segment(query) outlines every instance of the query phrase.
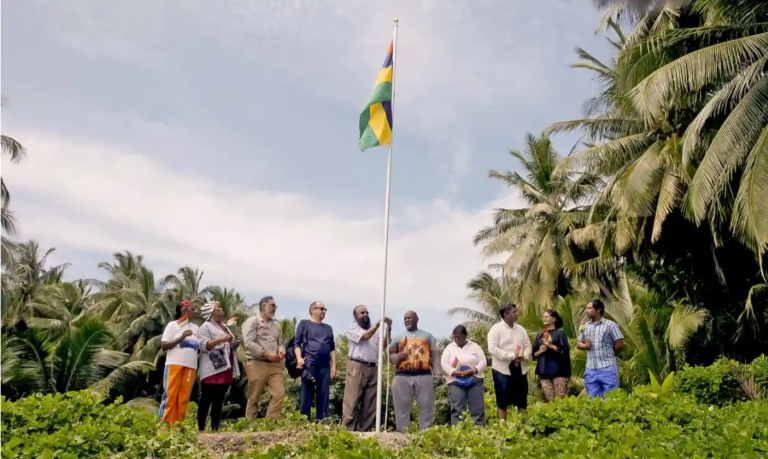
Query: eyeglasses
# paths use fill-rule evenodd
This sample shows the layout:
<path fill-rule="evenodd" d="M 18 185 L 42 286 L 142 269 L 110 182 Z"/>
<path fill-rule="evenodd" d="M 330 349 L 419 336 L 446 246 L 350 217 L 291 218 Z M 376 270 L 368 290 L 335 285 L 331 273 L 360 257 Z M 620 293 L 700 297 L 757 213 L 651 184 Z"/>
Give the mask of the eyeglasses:
<path fill-rule="evenodd" d="M 318 307 L 314 308 L 315 309 L 317 309 L 324 312 L 328 310 L 325 308 L 316 308 Z"/>

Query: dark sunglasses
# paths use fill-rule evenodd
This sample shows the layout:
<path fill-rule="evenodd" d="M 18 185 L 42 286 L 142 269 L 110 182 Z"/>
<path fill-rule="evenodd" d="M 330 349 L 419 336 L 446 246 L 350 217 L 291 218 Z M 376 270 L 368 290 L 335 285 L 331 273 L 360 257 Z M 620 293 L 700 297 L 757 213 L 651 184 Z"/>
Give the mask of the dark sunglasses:
<path fill-rule="evenodd" d="M 328 310 L 325 308 L 316 308 L 318 307 L 314 308 L 314 309 L 318 309 L 325 312 L 326 311 Z"/>

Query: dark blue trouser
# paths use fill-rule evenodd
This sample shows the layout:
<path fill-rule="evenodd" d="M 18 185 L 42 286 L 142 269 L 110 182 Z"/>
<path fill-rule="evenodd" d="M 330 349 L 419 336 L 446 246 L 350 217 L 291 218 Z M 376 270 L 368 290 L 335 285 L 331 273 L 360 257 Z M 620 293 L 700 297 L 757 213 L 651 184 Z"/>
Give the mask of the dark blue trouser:
<path fill-rule="evenodd" d="M 320 367 L 309 365 L 308 369 L 315 379 L 315 383 L 312 383 L 303 378 L 301 382 L 300 409 L 300 413 L 310 418 L 313 401 L 316 401 L 316 421 L 320 421 L 329 417 L 330 367 Z"/>

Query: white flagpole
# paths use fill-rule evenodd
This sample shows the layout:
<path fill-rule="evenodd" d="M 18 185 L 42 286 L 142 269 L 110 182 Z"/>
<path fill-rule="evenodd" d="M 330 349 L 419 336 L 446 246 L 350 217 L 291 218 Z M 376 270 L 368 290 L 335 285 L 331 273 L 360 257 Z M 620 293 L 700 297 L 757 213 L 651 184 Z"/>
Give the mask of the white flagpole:
<path fill-rule="evenodd" d="M 392 164 L 392 154 L 393 132 L 390 141 L 388 150 L 387 173 L 385 199 L 384 234 L 384 260 L 383 283 L 383 292 L 380 315 L 380 325 L 377 390 L 376 421 L 376 432 L 381 432 L 381 407 L 384 358 L 384 346 L 387 327 L 385 321 L 386 308 L 387 276 L 388 246 L 389 230 L 390 208 L 390 195 Z M 397 43 L 398 19 L 394 19 L 393 37 L 392 68 L 393 73 L 392 77 L 391 104 L 392 116 L 394 119 L 395 83 L 397 48 Z"/>

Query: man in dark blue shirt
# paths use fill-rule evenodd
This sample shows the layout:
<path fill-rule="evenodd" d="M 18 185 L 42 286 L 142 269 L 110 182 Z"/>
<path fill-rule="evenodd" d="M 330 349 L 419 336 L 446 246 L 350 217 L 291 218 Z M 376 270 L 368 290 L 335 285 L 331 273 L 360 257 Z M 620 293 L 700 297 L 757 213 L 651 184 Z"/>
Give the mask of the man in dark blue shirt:
<path fill-rule="evenodd" d="M 322 302 L 316 301 L 310 305 L 310 320 L 302 320 L 297 327 L 295 342 L 295 352 L 297 360 L 297 366 L 304 369 L 301 379 L 301 402 L 300 413 L 309 419 L 314 398 L 316 403 L 316 422 L 329 417 L 329 402 L 330 380 L 336 376 L 335 342 L 332 326 L 323 323 L 327 310 Z"/>

